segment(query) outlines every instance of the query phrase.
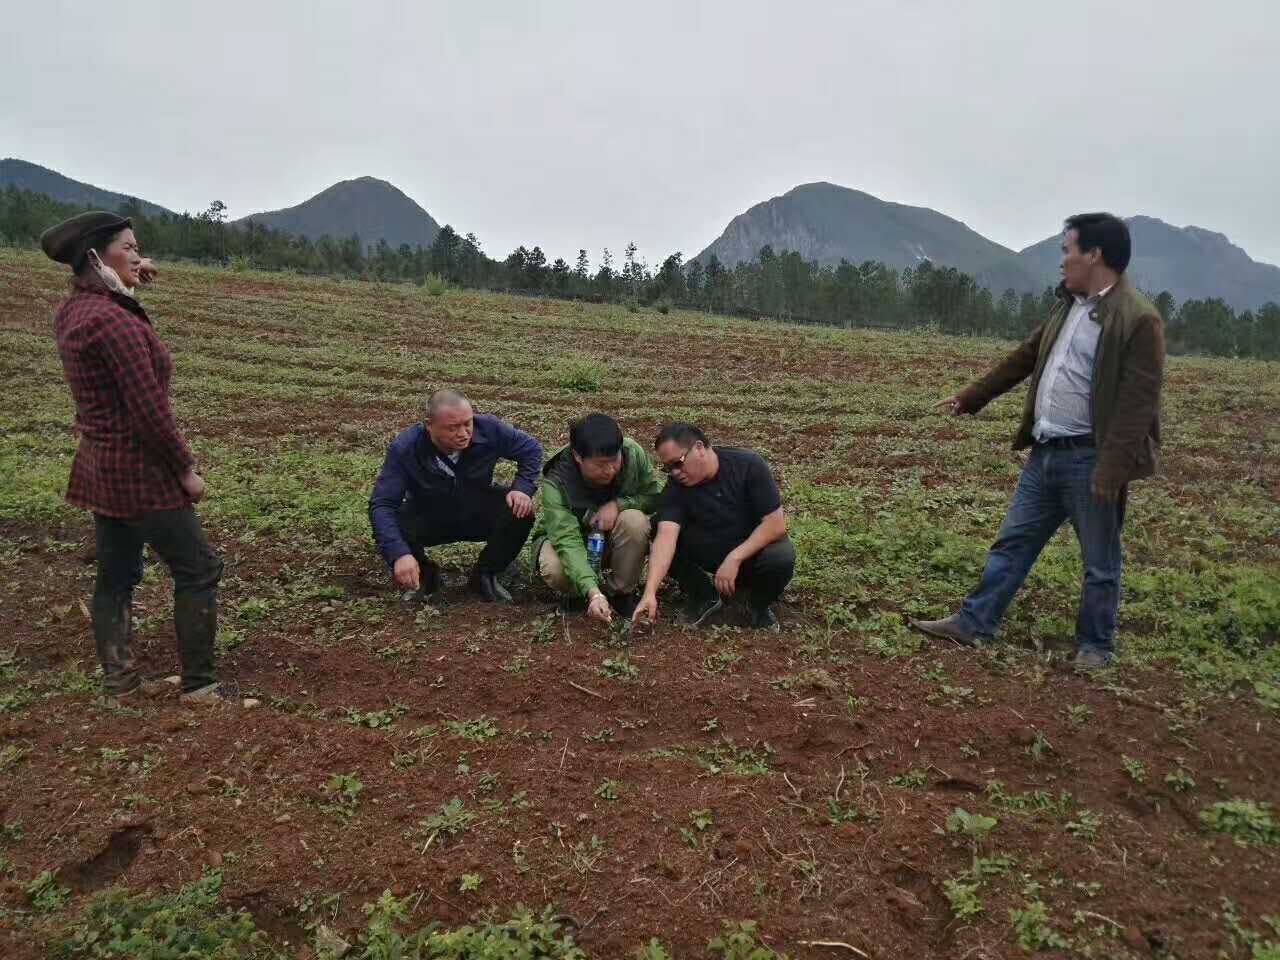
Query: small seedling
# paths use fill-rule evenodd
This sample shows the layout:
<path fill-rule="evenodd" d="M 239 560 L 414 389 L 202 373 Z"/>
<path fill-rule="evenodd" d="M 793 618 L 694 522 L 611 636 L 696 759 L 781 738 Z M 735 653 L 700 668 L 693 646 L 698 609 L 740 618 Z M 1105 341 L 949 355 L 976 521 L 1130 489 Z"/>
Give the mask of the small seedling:
<path fill-rule="evenodd" d="M 1069 945 L 1065 938 L 1050 926 L 1047 908 L 1041 900 L 1031 900 L 1021 909 L 1010 909 L 1009 913 L 1019 945 L 1029 951 L 1037 951 L 1051 948 L 1058 949 L 1067 949 Z"/>
<path fill-rule="evenodd" d="M 522 673 L 529 667 L 531 660 L 529 656 L 523 653 L 514 654 L 514 655 L 502 665 L 501 669 L 505 672 L 512 675 L 517 675 Z"/>
<path fill-rule="evenodd" d="M 1076 819 L 1067 822 L 1064 827 L 1067 833 L 1086 842 L 1093 842 L 1102 823 L 1102 816 L 1092 810 L 1082 809 L 1078 813 Z"/>
<path fill-rule="evenodd" d="M 1081 704 L 1074 704 L 1067 707 L 1067 717 L 1069 722 L 1074 726 L 1081 726 L 1093 717 L 1093 709 L 1087 705 Z"/>
<path fill-rule="evenodd" d="M 844 823 L 864 822 L 869 823 L 878 822 L 881 818 L 881 814 L 873 805 L 856 802 L 846 804 L 833 797 L 828 797 L 826 801 L 828 810 L 828 822 L 834 826 Z"/>
<path fill-rule="evenodd" d="M 593 834 L 589 842 L 579 841 L 571 846 L 571 855 L 574 868 L 578 873 L 583 874 L 594 872 L 596 863 L 603 855 L 605 843 L 601 838 Z"/>
<path fill-rule="evenodd" d="M 956 807 L 946 820 L 946 828 L 948 833 L 962 835 L 976 845 L 997 825 L 998 819 L 980 814 L 972 814 L 960 807 Z"/>
<path fill-rule="evenodd" d="M 34 910 L 41 913 L 49 913 L 59 910 L 66 902 L 70 895 L 70 890 L 60 885 L 50 871 L 44 870 L 24 888 Z"/>
<path fill-rule="evenodd" d="M 465 809 L 462 800 L 456 797 L 450 801 L 441 805 L 437 812 L 421 821 L 419 825 L 423 832 L 427 834 L 427 839 L 423 849 L 425 851 L 438 836 L 454 837 L 468 830 L 476 818 L 475 814 Z"/>
<path fill-rule="evenodd" d="M 888 785 L 908 789 L 921 789 L 928 783 L 928 775 L 925 770 L 914 768 L 906 773 L 893 776 L 888 779 Z"/>
<path fill-rule="evenodd" d="M 1046 752 L 1051 752 L 1052 748 L 1048 740 L 1044 737 L 1043 733 L 1037 730 L 1034 735 L 1031 744 L 1027 747 L 1025 752 L 1031 757 L 1034 762 L 1039 763 L 1042 761 Z"/>
<path fill-rule="evenodd" d="M 748 920 L 736 922 L 725 921 L 720 934 L 708 941 L 708 951 L 724 960 L 783 960 L 778 953 L 760 942 L 756 922 Z"/>
<path fill-rule="evenodd" d="M 703 663 L 704 668 L 713 673 L 723 673 L 742 659 L 741 655 L 731 650 L 722 650 L 705 657 Z"/>
<path fill-rule="evenodd" d="M 554 612 L 533 620 L 533 633 L 530 641 L 535 644 L 549 644 L 555 640 L 559 625 L 559 619 Z"/>
<path fill-rule="evenodd" d="M 1015 858 L 1008 856 L 994 856 L 992 857 L 975 857 L 970 872 L 975 879 L 988 877 L 1005 875 L 1017 862 Z"/>
<path fill-rule="evenodd" d="M 960 879 L 949 878 L 943 882 L 943 891 L 951 907 L 953 915 L 958 919 L 963 920 L 980 914 L 984 909 L 978 897 L 979 884 L 975 882 L 966 882 Z"/>
<path fill-rule="evenodd" d="M 727 773 L 739 776 L 751 776 L 764 775 L 769 772 L 769 759 L 774 750 L 767 742 L 754 747 L 739 747 L 730 737 L 722 737 L 720 741 L 711 746 L 698 749 L 695 755 L 696 762 L 712 775 Z"/>
<path fill-rule="evenodd" d="M 445 721 L 444 726 L 447 731 L 457 737 L 476 742 L 483 742 L 497 737 L 500 732 L 497 722 L 485 715 L 474 719 L 460 721 L 452 720 Z"/>
<path fill-rule="evenodd" d="M 1237 798 L 1215 803 L 1200 812 L 1199 816 L 1203 825 L 1211 832 L 1224 833 L 1232 837 L 1239 846 L 1280 843 L 1280 826 L 1275 823 L 1272 817 L 1270 804 Z"/>
<path fill-rule="evenodd" d="M 385 710 L 363 712 L 354 707 L 347 707 L 343 722 L 351 725 L 375 729 L 385 728 L 393 726 L 396 720 L 408 712 L 408 707 L 398 704 Z"/>
<path fill-rule="evenodd" d="M 0 770 L 4 770 L 18 765 L 31 751 L 27 748 L 11 744 L 0 749 Z"/>
<path fill-rule="evenodd" d="M 1185 792 L 1195 788 L 1196 783 L 1182 763 L 1179 757 L 1177 766 L 1165 776 L 1164 781 L 1174 792 Z"/>
<path fill-rule="evenodd" d="M 615 658 L 606 658 L 602 663 L 598 671 L 603 677 L 624 681 L 634 680 L 639 674 L 639 669 L 632 663 L 627 655 L 624 653 Z"/>
<path fill-rule="evenodd" d="M 619 791 L 622 785 L 620 781 L 607 779 L 598 785 L 594 792 L 594 796 L 609 801 L 616 801 L 619 796 Z"/>
<path fill-rule="evenodd" d="M 1047 791 L 1039 789 L 1019 794 L 1006 794 L 1002 781 L 989 781 L 986 787 L 987 798 L 993 803 L 1006 809 L 1026 813 L 1044 812 L 1064 816 L 1071 802 L 1071 794 L 1063 789 L 1056 796 Z"/>
<path fill-rule="evenodd" d="M 471 873 L 464 873 L 461 877 L 459 883 L 459 890 L 462 894 L 478 890 L 482 882 L 482 875 Z"/>
<path fill-rule="evenodd" d="M 630 955 L 630 960 L 673 960 L 672 956 L 667 951 L 660 941 L 652 937 L 647 943 L 635 949 Z"/>
<path fill-rule="evenodd" d="M 353 773 L 349 774 L 335 774 L 330 777 L 325 786 L 325 792 L 334 799 L 325 808 L 346 818 L 354 816 L 358 808 L 359 796 L 364 788 L 362 783 L 357 774 Z"/>
<path fill-rule="evenodd" d="M 1121 761 L 1121 765 L 1130 779 L 1139 784 L 1145 783 L 1147 774 L 1145 765 L 1141 759 L 1128 757 L 1122 754 Z"/>

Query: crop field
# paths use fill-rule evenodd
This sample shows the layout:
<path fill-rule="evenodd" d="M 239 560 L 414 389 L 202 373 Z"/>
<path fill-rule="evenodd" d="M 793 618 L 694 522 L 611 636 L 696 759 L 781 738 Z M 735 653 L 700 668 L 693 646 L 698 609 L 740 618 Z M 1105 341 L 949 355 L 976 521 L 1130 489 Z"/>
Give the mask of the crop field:
<path fill-rule="evenodd" d="M 1009 442 L 1024 393 L 1016 391 L 974 419 L 948 420 L 930 408 L 1010 348 L 995 341 L 798 327 L 508 296 L 171 266 L 143 301 L 175 357 L 174 407 L 210 488 L 199 513 L 228 566 L 221 594 L 220 673 L 263 704 L 253 712 L 186 710 L 171 696 L 118 704 L 101 696 L 86 611 L 94 574 L 90 518 L 60 500 L 76 440 L 50 322 L 67 276 L 36 254 L 0 249 L 0 953 L 1 957 L 644 957 L 1001 958 L 1280 958 L 1280 535 L 1280 364 L 1172 358 L 1166 380 L 1164 473 L 1131 491 L 1118 665 L 1088 677 L 1068 669 L 1081 566 L 1069 529 L 1050 542 L 992 649 L 978 653 L 924 640 L 905 618 L 947 614 L 974 582 L 1021 465 Z M 518 604 L 505 610 L 471 601 L 461 585 L 477 546 L 437 549 L 448 584 L 431 606 L 405 606 L 371 545 L 365 506 L 387 440 L 420 416 L 426 393 L 447 384 L 556 447 L 573 417 L 594 409 L 612 413 L 646 448 L 661 421 L 689 418 L 718 442 L 757 448 L 776 468 L 800 560 L 774 634 L 678 625 L 670 590 L 654 628 L 630 633 L 562 612 L 521 561 L 508 576 Z M 134 612 L 144 675 L 176 672 L 168 573 L 151 558 Z"/>

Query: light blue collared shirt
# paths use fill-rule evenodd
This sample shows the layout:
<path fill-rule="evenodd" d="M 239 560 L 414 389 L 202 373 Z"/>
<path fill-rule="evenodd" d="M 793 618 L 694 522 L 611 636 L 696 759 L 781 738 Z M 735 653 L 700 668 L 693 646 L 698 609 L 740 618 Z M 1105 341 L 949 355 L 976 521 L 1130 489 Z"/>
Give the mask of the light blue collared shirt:
<path fill-rule="evenodd" d="M 1101 327 L 1092 317 L 1098 302 L 1112 288 L 1108 287 L 1095 296 L 1086 298 L 1077 295 L 1057 340 L 1053 347 L 1038 387 L 1035 408 L 1035 421 L 1032 431 L 1034 438 L 1041 442 L 1055 438 L 1091 435 L 1093 430 L 1092 405 L 1092 374 Z"/>

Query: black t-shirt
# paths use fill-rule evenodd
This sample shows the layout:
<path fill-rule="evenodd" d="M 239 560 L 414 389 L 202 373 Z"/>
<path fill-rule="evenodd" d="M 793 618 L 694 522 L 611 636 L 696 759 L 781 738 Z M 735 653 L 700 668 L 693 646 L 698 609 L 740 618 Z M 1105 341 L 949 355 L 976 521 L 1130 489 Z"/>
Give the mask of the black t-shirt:
<path fill-rule="evenodd" d="M 719 470 L 714 478 L 695 487 L 684 487 L 672 479 L 668 481 L 658 508 L 657 520 L 680 523 L 681 549 L 691 549 L 695 554 L 726 553 L 747 539 L 765 516 L 782 506 L 779 490 L 768 465 L 762 457 L 749 450 L 716 446 L 715 451 L 719 459 Z"/>

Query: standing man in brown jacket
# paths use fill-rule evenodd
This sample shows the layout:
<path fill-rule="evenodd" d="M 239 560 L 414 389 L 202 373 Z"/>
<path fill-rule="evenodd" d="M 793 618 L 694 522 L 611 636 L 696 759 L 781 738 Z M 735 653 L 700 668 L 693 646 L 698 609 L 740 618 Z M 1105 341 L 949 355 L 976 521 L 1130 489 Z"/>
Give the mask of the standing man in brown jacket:
<path fill-rule="evenodd" d="M 1067 219 L 1063 233 L 1060 296 L 1047 321 L 984 378 L 936 405 L 953 415 L 973 414 L 1029 376 L 1029 389 L 1014 449 L 1031 448 L 996 541 L 989 551 L 978 587 L 964 600 L 958 613 L 941 620 L 915 622 L 916 627 L 929 635 L 976 647 L 989 643 L 1007 607 L 1047 541 L 1069 519 L 1080 543 L 1084 572 L 1076 632 L 1076 667 L 1086 670 L 1105 666 L 1113 659 L 1121 570 L 1121 534 L 1129 481 L 1151 476 L 1158 466 L 1159 408 L 1165 353 L 1161 316 L 1151 302 L 1131 286 L 1124 274 L 1130 260 L 1131 242 L 1126 224 L 1110 214 L 1081 214 Z"/>

